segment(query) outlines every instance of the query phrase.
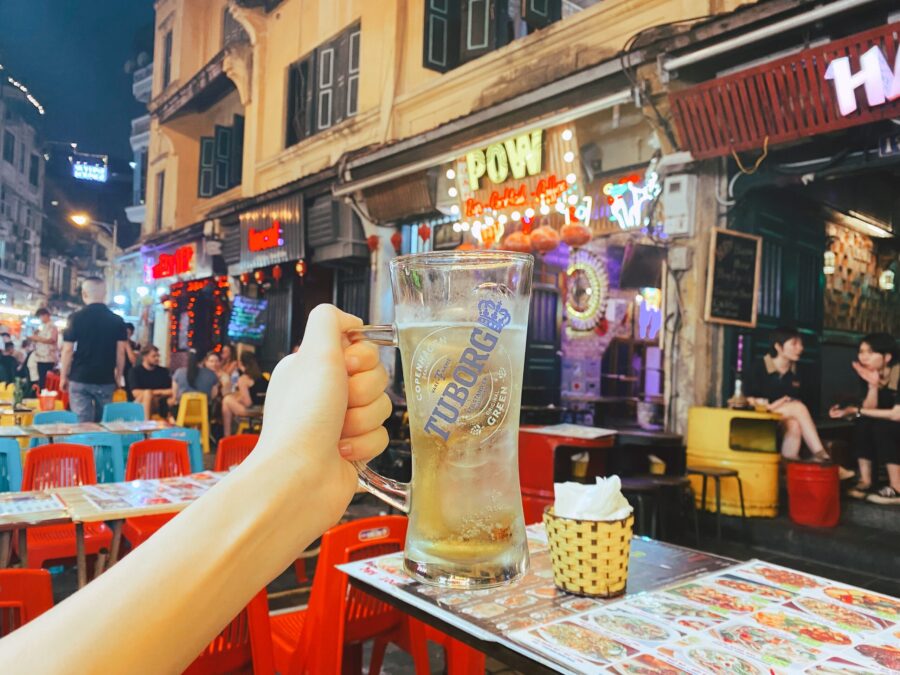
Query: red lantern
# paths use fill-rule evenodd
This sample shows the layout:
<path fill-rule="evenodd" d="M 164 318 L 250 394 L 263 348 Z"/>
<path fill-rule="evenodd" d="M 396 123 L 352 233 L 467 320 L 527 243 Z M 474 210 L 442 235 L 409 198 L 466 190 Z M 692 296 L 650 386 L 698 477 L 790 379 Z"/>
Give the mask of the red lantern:
<path fill-rule="evenodd" d="M 395 231 L 395 233 L 391 236 L 390 240 L 393 247 L 396 253 L 399 254 L 402 248 L 402 235 L 400 231 Z"/>
<path fill-rule="evenodd" d="M 468 242 L 465 242 L 457 246 L 455 250 L 460 251 L 471 251 L 476 250 L 476 247 L 472 244 Z"/>
<path fill-rule="evenodd" d="M 367 240 L 367 245 L 370 253 L 374 253 L 378 249 L 379 245 L 379 239 L 378 235 L 368 235 Z"/>
<path fill-rule="evenodd" d="M 247 285 L 250 281 L 250 277 L 249 273 L 245 272 L 240 275 L 240 280 L 243 285 Z"/>
<path fill-rule="evenodd" d="M 254 278 L 258 284 L 262 284 L 265 280 L 265 274 L 264 270 L 260 269 L 255 271 Z"/>
<path fill-rule="evenodd" d="M 295 270 L 297 274 L 301 278 L 305 276 L 307 270 L 305 260 L 301 259 L 297 261 L 295 266 Z"/>
<path fill-rule="evenodd" d="M 427 225 L 423 223 L 423 224 L 419 226 L 418 230 L 418 234 L 421 240 L 424 242 L 429 240 L 431 236 L 431 228 Z"/>
<path fill-rule="evenodd" d="M 504 249 L 516 252 L 526 253 L 530 253 L 532 249 L 532 245 L 531 236 L 523 232 L 512 232 L 506 239 L 503 245 Z"/>
<path fill-rule="evenodd" d="M 272 272 L 273 279 L 279 282 L 283 275 L 282 269 L 280 265 L 274 265 Z"/>
<path fill-rule="evenodd" d="M 583 224 L 579 223 L 571 223 L 562 227 L 560 231 L 561 239 L 569 246 L 575 248 L 586 245 L 591 240 L 592 236 L 591 230 Z"/>
<path fill-rule="evenodd" d="M 534 230 L 531 234 L 531 242 L 534 249 L 541 253 L 546 253 L 553 250 L 559 246 L 560 240 L 559 234 L 556 230 L 549 226 L 544 225 Z"/>

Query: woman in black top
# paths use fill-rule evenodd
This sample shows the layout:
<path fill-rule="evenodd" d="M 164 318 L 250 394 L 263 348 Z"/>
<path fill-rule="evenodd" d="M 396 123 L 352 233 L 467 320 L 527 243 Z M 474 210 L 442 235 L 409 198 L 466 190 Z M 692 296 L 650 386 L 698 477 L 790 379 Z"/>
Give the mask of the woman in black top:
<path fill-rule="evenodd" d="M 794 329 L 780 326 L 772 333 L 770 352 L 753 365 L 746 379 L 746 390 L 750 403 L 756 407 L 765 407 L 768 411 L 780 414 L 783 434 L 781 449 L 782 457 L 793 460 L 798 459 L 802 442 L 805 441 L 815 461 L 829 461 L 830 457 L 825 449 L 808 408 L 800 399 L 801 385 L 797 364 L 804 350 L 801 333 Z M 853 476 L 852 472 L 843 469 L 841 479 Z"/>
<path fill-rule="evenodd" d="M 860 406 L 840 407 L 835 405 L 830 411 L 830 415 L 836 418 L 851 415 L 857 418 L 854 433 L 854 444 L 860 471 L 860 479 L 855 488 L 848 492 L 849 496 L 882 504 L 900 504 L 900 398 L 897 393 L 900 388 L 900 365 L 897 361 L 895 340 L 890 335 L 882 333 L 865 336 L 860 343 L 857 362 L 853 362 L 853 367 L 865 385 L 865 394 Z M 877 461 L 883 462 L 887 468 L 889 484 L 873 493 L 873 464 Z"/>
<path fill-rule="evenodd" d="M 222 415 L 224 431 L 226 435 L 233 433 L 232 424 L 233 417 L 247 415 L 249 407 L 262 406 L 268 384 L 263 375 L 254 354 L 248 351 L 244 351 L 240 354 L 238 367 L 241 373 L 234 391 L 226 396 L 222 402 Z"/>

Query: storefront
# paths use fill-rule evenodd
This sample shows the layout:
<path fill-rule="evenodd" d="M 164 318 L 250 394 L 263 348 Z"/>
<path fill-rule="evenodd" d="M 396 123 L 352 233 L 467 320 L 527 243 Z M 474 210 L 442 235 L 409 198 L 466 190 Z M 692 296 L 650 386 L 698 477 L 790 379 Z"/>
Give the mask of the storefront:
<path fill-rule="evenodd" d="M 318 304 L 333 303 L 355 314 L 367 309 L 369 276 L 368 252 L 359 220 L 345 204 L 335 202 L 325 186 L 316 191 L 298 192 L 270 201 L 262 201 L 238 212 L 227 226 L 226 253 L 229 274 L 233 279 L 236 310 L 227 332 L 229 341 L 255 347 L 265 368 L 272 367 L 302 339 L 309 312 Z"/>
<path fill-rule="evenodd" d="M 857 398 L 859 382 L 849 365 L 855 357 L 858 340 L 865 334 L 881 331 L 900 336 L 900 296 L 894 286 L 898 266 L 900 211 L 896 188 L 900 175 L 900 139 L 894 119 L 900 115 L 900 91 L 892 91 L 890 74 L 897 63 L 899 23 L 852 35 L 699 84 L 670 96 L 680 138 L 696 159 L 728 156 L 727 195 L 719 200 L 728 208 L 727 228 L 761 238 L 757 309 L 750 321 L 727 325 L 723 332 L 724 362 L 721 397 L 725 401 L 734 391 L 735 373 L 768 350 L 771 329 L 784 325 L 798 327 L 804 335 L 804 397 L 814 415 L 823 416 L 830 405 Z M 785 85 L 769 90 L 762 84 L 783 77 Z M 765 105 L 752 105 L 750 96 L 765 96 Z M 714 108 L 703 101 L 719 101 Z"/>
<path fill-rule="evenodd" d="M 153 324 L 153 344 L 160 348 L 168 362 L 173 363 L 181 358 L 176 355 L 192 350 L 202 355 L 208 351 L 220 348 L 224 341 L 224 331 L 230 311 L 230 304 L 227 280 L 224 276 L 225 268 L 221 256 L 221 239 L 201 222 L 189 227 L 145 240 L 140 248 L 143 271 L 143 284 L 133 289 L 140 307 L 142 323 Z"/>
<path fill-rule="evenodd" d="M 651 219 L 652 207 L 661 193 L 661 179 L 655 168 L 654 134 L 626 94 L 609 97 L 592 111 L 553 123 L 521 125 L 493 135 L 476 131 L 432 166 L 361 190 L 355 197 L 390 244 L 389 253 L 400 254 L 437 250 L 500 249 L 533 253 L 537 261 L 527 348 L 522 408 L 526 419 L 547 419 L 548 410 L 563 419 L 585 423 L 612 421 L 635 424 L 641 407 L 641 421 L 648 426 L 661 426 L 662 416 L 645 407 L 662 409 L 662 362 L 660 344 L 663 251 L 656 245 L 664 234 Z M 378 269 L 383 284 L 388 275 L 386 255 Z"/>

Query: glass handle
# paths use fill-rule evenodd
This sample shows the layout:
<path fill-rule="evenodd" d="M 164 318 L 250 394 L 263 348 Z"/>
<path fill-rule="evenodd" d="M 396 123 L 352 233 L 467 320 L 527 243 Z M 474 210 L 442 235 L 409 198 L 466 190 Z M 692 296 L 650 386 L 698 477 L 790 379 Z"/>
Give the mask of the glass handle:
<path fill-rule="evenodd" d="M 359 485 L 386 503 L 405 513 L 409 513 L 409 501 L 410 485 L 383 476 L 372 470 L 364 462 L 353 462 L 354 466 L 357 470 Z M 347 336 L 351 343 L 366 341 L 382 346 L 398 347 L 396 327 L 389 325 L 368 325 L 359 328 L 348 330 Z"/>

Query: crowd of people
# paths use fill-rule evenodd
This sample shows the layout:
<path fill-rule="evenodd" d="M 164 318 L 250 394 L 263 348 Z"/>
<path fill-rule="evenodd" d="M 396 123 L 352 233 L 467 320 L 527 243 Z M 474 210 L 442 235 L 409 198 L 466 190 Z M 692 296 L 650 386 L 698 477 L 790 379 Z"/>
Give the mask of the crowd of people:
<path fill-rule="evenodd" d="M 233 345 L 223 345 L 201 357 L 192 351 L 187 354 L 186 365 L 171 371 L 160 363 L 161 355 L 158 348 L 150 344 L 143 346 L 134 341 L 134 326 L 111 311 L 105 303 L 106 286 L 102 279 L 87 279 L 81 289 L 85 306 L 71 315 L 64 331 L 59 331 L 52 321 L 50 312 L 44 308 L 37 310 L 38 327 L 17 345 L 9 333 L 0 333 L 0 383 L 22 382 L 29 388 L 45 389 L 47 374 L 59 368 L 60 389 L 68 392 L 70 408 L 82 422 L 99 422 L 104 404 L 111 402 L 116 389 L 124 389 L 128 399 L 143 405 L 146 419 L 155 417 L 174 420 L 183 394 L 193 392 L 205 394 L 209 403 L 211 419 L 224 435 L 232 434 L 235 417 L 245 416 L 263 405 L 267 383 L 254 353 L 246 349 L 236 355 Z"/>

